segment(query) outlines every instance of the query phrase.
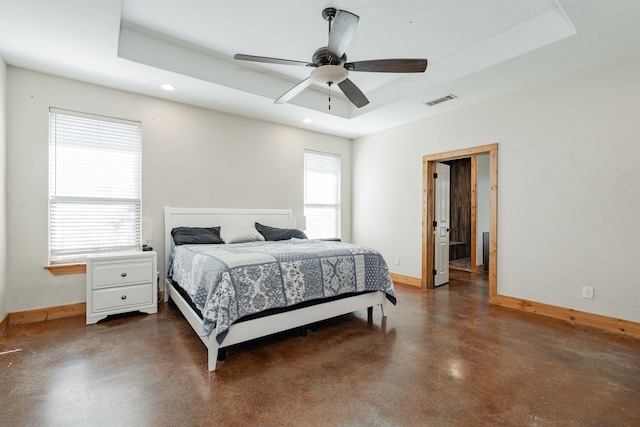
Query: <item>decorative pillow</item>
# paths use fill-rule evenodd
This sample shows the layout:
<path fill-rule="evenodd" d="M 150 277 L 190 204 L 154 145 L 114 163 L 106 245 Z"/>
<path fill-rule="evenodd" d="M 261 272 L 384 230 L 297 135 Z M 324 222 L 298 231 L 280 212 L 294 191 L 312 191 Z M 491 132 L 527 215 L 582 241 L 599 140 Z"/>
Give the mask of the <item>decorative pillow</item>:
<path fill-rule="evenodd" d="M 225 244 L 239 243 L 257 241 L 265 241 L 264 237 L 254 227 L 250 226 L 225 226 L 221 228 L 220 236 Z"/>
<path fill-rule="evenodd" d="M 306 235 L 303 231 L 295 229 L 288 229 L 272 227 L 263 225 L 256 222 L 255 227 L 260 234 L 264 237 L 266 241 L 288 240 L 292 238 L 307 239 Z"/>
<path fill-rule="evenodd" d="M 171 232 L 175 245 L 194 244 L 220 244 L 224 243 L 220 236 L 220 227 L 175 227 Z"/>

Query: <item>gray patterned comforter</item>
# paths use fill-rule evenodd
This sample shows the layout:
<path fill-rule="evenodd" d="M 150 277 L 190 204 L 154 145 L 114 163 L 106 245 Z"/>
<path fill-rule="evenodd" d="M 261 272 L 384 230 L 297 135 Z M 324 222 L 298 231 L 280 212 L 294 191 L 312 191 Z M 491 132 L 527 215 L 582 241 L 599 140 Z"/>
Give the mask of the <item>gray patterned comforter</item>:
<path fill-rule="evenodd" d="M 245 316 L 269 309 L 290 306 L 298 303 L 347 293 L 378 290 L 385 292 L 388 300 L 395 304 L 396 298 L 386 262 L 377 251 L 347 243 L 292 239 L 284 241 L 253 242 L 225 245 L 185 245 L 173 247 L 168 275 L 186 291 L 202 314 L 204 327 L 202 333 L 205 337 L 215 330 L 217 342 L 221 343 L 232 323 Z"/>

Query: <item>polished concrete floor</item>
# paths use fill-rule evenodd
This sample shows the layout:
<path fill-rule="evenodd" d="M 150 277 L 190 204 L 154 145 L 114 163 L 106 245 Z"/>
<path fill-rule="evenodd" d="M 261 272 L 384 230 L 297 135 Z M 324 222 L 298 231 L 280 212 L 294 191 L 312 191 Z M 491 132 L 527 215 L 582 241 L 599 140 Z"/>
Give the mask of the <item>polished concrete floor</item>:
<path fill-rule="evenodd" d="M 213 425 L 252 426 L 640 426 L 640 340 L 530 314 L 488 306 L 486 277 L 452 270 L 452 283 L 429 292 L 398 286 L 399 305 L 390 308 L 385 322 L 376 310 L 372 323 L 367 321 L 365 311 L 332 320 L 304 339 L 291 332 L 232 348 L 215 373 L 206 371 L 206 349 L 173 305 L 161 304 L 158 315 L 129 315 L 86 327 L 82 317 L 12 327 L 0 341 L 0 426 L 208 426 Z"/>

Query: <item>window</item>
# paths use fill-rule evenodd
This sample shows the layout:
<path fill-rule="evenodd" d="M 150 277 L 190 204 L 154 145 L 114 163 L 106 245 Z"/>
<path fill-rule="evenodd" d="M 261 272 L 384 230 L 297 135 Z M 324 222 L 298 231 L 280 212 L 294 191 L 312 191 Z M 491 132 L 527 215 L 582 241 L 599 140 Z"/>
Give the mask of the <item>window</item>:
<path fill-rule="evenodd" d="M 341 233 L 340 226 L 341 211 L 340 204 L 340 155 L 335 155 L 309 151 L 305 151 L 304 156 L 304 214 L 306 218 L 306 233 L 309 238 L 340 238 Z"/>
<path fill-rule="evenodd" d="M 141 190 L 141 123 L 60 110 L 50 109 L 49 154 L 49 230 L 50 260 L 52 264 L 84 261 L 88 254 L 139 249 L 140 240 Z"/>

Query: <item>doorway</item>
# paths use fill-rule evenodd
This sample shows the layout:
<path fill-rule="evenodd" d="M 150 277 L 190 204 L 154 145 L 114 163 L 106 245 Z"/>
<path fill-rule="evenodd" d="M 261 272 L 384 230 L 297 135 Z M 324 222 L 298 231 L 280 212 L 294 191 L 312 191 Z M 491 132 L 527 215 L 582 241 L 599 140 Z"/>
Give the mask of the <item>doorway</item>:
<path fill-rule="evenodd" d="M 450 170 L 450 222 L 449 257 L 449 267 L 455 269 L 467 271 L 476 271 L 471 267 L 475 267 L 475 253 L 472 261 L 471 247 L 473 243 L 475 248 L 475 241 L 476 236 L 472 235 L 471 224 L 474 219 L 472 209 L 472 188 L 471 163 L 476 157 L 453 160 L 449 160 L 441 163 L 448 165 Z"/>
<path fill-rule="evenodd" d="M 450 221 L 449 264 L 452 269 L 478 273 L 488 270 L 488 239 L 486 246 L 484 242 L 489 234 L 489 158 L 487 154 L 454 160 L 449 160 L 441 163 L 448 165 L 450 169 Z"/>
<path fill-rule="evenodd" d="M 434 258 L 436 239 L 433 226 L 435 219 L 435 181 L 434 176 L 437 163 L 454 160 L 470 158 L 485 154 L 489 154 L 489 234 L 488 251 L 489 299 L 491 303 L 495 303 L 497 292 L 497 202 L 498 144 L 488 145 L 423 156 L 423 215 L 422 278 L 422 288 L 434 288 Z M 475 244 L 471 251 L 475 254 Z"/>

